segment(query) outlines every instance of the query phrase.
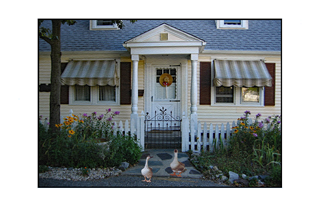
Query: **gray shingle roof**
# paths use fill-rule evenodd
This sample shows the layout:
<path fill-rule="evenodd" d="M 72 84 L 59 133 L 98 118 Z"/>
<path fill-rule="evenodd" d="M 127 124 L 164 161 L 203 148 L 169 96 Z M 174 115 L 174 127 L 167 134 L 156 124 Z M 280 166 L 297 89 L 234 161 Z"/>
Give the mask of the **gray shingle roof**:
<path fill-rule="evenodd" d="M 132 24 L 128 21 L 124 21 L 125 27 L 119 30 L 89 30 L 89 20 L 77 20 L 77 24 L 70 26 L 66 25 L 62 25 L 61 32 L 61 51 L 106 51 L 110 50 L 119 51 L 126 51 L 122 44 L 126 41 L 160 25 L 165 23 L 188 33 L 206 41 L 206 45 L 205 50 L 229 50 L 252 51 L 281 51 L 281 20 L 249 20 L 249 30 L 232 30 L 216 29 L 216 24 L 215 20 L 160 20 L 138 20 L 136 23 Z M 41 39 L 39 41 L 39 51 L 50 51 L 50 45 Z M 51 28 L 51 21 L 44 21 L 41 26 L 43 26 Z"/>

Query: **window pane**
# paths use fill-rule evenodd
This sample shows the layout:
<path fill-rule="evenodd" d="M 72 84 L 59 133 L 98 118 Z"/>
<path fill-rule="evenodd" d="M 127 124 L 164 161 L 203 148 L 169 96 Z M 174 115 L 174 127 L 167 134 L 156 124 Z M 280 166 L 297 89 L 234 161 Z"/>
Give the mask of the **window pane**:
<path fill-rule="evenodd" d="M 176 76 L 177 72 L 176 68 L 157 68 L 156 71 L 156 76 L 155 95 L 155 99 L 176 99 Z M 163 87 L 160 83 L 160 78 L 163 73 L 167 73 L 171 75 L 172 77 L 172 84 L 168 87 Z"/>
<path fill-rule="evenodd" d="M 113 25 L 112 22 L 112 20 L 97 20 L 97 24 L 98 26 L 109 25 Z"/>
<path fill-rule="evenodd" d="M 233 87 L 216 87 L 216 103 L 233 103 Z"/>
<path fill-rule="evenodd" d="M 227 25 L 241 25 L 241 20 L 224 20 L 224 24 Z"/>
<path fill-rule="evenodd" d="M 76 89 L 75 98 L 76 101 L 90 101 L 90 86 L 87 85 L 83 86 L 76 85 L 75 88 Z"/>
<path fill-rule="evenodd" d="M 257 87 L 251 87 L 249 88 L 242 88 L 242 101 L 245 102 L 259 102 L 259 88 Z"/>
<path fill-rule="evenodd" d="M 115 101 L 115 87 L 113 86 L 99 86 L 99 101 Z"/>

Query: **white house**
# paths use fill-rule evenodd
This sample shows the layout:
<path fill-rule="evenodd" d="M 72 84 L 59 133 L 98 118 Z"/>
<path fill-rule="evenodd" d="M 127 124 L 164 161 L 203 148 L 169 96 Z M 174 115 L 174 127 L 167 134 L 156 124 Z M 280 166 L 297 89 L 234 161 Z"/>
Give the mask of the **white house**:
<path fill-rule="evenodd" d="M 253 114 L 262 113 L 262 118 L 281 114 L 281 20 L 138 20 L 134 25 L 123 19 L 124 29 L 119 29 L 108 20 L 77 20 L 76 24 L 72 26 L 63 25 L 61 34 L 62 62 L 62 76 L 61 115 L 66 116 L 71 108 L 75 114 L 96 112 L 102 114 L 109 108 L 120 113 L 115 120 L 137 120 L 142 111 L 151 118 L 164 112 L 174 119 L 180 119 L 184 114 L 191 121 L 218 124 L 235 121 L 248 109 Z M 50 70 L 50 45 L 40 39 L 39 44 L 39 115 L 49 118 Z M 50 26 L 50 21 L 44 21 L 43 26 Z"/>

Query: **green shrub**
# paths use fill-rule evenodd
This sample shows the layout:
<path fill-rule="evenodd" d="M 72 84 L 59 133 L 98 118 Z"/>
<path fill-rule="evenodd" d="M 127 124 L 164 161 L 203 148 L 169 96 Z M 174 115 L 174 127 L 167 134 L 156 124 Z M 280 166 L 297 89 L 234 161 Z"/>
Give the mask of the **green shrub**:
<path fill-rule="evenodd" d="M 38 167 L 39 173 L 43 173 L 49 170 L 47 166 L 43 165 L 39 165 L 39 169 Z"/>
<path fill-rule="evenodd" d="M 282 170 L 280 165 L 277 165 L 272 168 L 270 176 L 267 179 L 266 177 L 266 181 L 265 181 L 267 185 L 271 186 L 280 187 L 282 186 Z"/>
<path fill-rule="evenodd" d="M 124 161 L 128 162 L 129 164 L 133 164 L 137 163 L 140 159 L 141 155 L 141 148 L 132 137 L 128 136 L 117 135 L 111 139 L 110 148 L 106 155 L 106 160 L 109 166 L 118 166 Z"/>
<path fill-rule="evenodd" d="M 268 174 L 272 174 L 272 181 L 269 186 L 281 185 L 281 156 L 282 148 L 281 125 L 281 117 L 277 115 L 272 117 L 269 117 L 262 121 L 258 121 L 261 114 L 257 114 L 253 123 L 249 122 L 250 111 L 245 111 L 243 117 L 239 118 L 237 126 L 233 127 L 233 132 L 225 149 L 222 145 L 218 146 L 216 141 L 213 142 L 214 152 L 212 153 L 201 153 L 201 156 L 192 159 L 193 163 L 200 171 L 207 170 L 209 165 L 216 165 L 223 173 L 227 175 L 229 171 L 232 171 L 239 174 L 245 174 L 248 176 Z M 250 185 L 254 186 L 256 185 L 256 181 L 252 181 Z"/>
<path fill-rule="evenodd" d="M 248 116 L 251 114 L 250 111 L 245 111 L 244 116 L 238 119 L 238 125 L 233 128 L 233 134 L 229 142 L 230 150 L 232 152 L 242 151 L 252 156 L 252 160 L 257 163 L 263 167 L 267 167 L 271 164 L 273 168 L 273 166 L 280 163 L 281 157 L 281 153 L 282 141 L 281 139 L 280 116 L 268 117 L 263 121 L 259 122 L 258 120 L 261 114 L 257 114 L 254 123 L 249 124 L 248 120 Z"/>
<path fill-rule="evenodd" d="M 39 164 L 43 165 L 73 167 L 86 167 L 90 168 L 105 167 L 118 167 L 124 160 L 132 164 L 137 163 L 141 156 L 141 149 L 134 139 L 132 137 L 119 135 L 114 136 L 112 132 L 113 125 L 111 122 L 114 116 L 119 114 L 120 112 L 111 113 L 111 109 L 108 109 L 106 115 L 101 115 L 97 117 L 95 112 L 90 116 L 84 114 L 80 117 L 75 115 L 67 116 L 63 124 L 56 125 L 60 130 L 54 135 L 39 122 Z M 107 141 L 107 145 L 101 145 L 97 144 L 101 138 L 105 138 Z"/>

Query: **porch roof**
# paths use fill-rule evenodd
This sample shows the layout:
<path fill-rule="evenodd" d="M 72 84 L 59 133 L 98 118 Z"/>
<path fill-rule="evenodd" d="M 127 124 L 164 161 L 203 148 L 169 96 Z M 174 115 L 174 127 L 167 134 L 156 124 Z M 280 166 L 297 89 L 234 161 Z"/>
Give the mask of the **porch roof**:
<path fill-rule="evenodd" d="M 232 86 L 241 87 L 252 87 L 254 86 L 261 87 L 267 86 L 272 87 L 272 78 L 268 71 L 264 62 L 260 60 L 256 61 L 231 60 L 214 60 L 214 77 L 213 82 L 215 86 L 224 86 L 228 87 Z"/>
<path fill-rule="evenodd" d="M 70 61 L 61 76 L 62 84 L 69 85 L 86 85 L 93 86 L 97 85 L 104 86 L 102 85 L 119 86 L 119 78 L 117 70 L 116 61 L 112 60 L 90 60 L 86 61 Z"/>

